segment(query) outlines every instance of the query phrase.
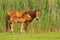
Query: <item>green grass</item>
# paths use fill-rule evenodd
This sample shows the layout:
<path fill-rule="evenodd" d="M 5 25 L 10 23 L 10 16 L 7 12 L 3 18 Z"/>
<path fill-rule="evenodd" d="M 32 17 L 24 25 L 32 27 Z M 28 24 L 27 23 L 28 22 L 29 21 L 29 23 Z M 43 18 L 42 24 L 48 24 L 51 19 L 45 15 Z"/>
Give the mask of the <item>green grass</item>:
<path fill-rule="evenodd" d="M 57 32 L 53 33 L 0 33 L 0 40 L 60 40 L 60 33 L 55 33 Z"/>

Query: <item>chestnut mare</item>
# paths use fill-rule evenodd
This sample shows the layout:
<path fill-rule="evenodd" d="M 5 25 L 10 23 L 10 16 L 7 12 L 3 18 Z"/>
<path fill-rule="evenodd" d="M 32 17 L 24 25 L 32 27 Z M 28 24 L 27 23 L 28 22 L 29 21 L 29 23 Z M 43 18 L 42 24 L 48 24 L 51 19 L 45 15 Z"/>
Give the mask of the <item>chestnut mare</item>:
<path fill-rule="evenodd" d="M 21 12 L 15 11 L 9 11 L 6 15 L 6 31 L 8 31 L 8 28 L 10 28 L 10 31 L 13 32 L 13 24 L 19 22 L 17 23 L 21 23 L 21 27 L 20 31 L 23 32 L 27 32 L 27 28 L 29 23 L 30 23 L 35 17 L 37 21 L 38 20 L 39 14 L 39 10 L 32 10 L 34 11 L 30 10 L 32 11 Z M 8 26 L 9 26 L 9 27 L 8 27 Z"/>

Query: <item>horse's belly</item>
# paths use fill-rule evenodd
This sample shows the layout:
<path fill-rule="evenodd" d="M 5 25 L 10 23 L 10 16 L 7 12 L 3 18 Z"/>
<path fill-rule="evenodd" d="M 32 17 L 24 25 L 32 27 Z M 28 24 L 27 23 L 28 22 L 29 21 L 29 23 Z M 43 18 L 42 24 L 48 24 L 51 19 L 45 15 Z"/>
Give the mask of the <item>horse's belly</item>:
<path fill-rule="evenodd" d="M 17 21 L 20 22 L 25 22 L 27 20 L 24 18 L 18 18 Z"/>

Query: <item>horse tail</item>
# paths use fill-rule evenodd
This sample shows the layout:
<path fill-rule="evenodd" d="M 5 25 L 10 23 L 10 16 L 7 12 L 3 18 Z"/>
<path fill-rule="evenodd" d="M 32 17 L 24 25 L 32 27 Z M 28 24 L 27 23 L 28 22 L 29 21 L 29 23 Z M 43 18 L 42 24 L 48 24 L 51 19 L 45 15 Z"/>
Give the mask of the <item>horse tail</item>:
<path fill-rule="evenodd" d="M 10 17 L 8 16 L 10 15 L 6 15 L 6 33 L 8 30 L 8 21 Z"/>

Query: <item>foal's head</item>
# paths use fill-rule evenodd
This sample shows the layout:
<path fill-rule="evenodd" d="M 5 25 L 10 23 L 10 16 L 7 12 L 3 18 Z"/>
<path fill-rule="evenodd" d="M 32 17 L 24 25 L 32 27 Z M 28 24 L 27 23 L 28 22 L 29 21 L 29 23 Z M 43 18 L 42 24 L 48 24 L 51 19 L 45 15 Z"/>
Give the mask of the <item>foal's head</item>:
<path fill-rule="evenodd" d="M 36 11 L 35 9 L 35 15 L 37 17 L 35 17 L 37 21 L 39 17 L 39 11 L 41 11 L 37 9 Z"/>

